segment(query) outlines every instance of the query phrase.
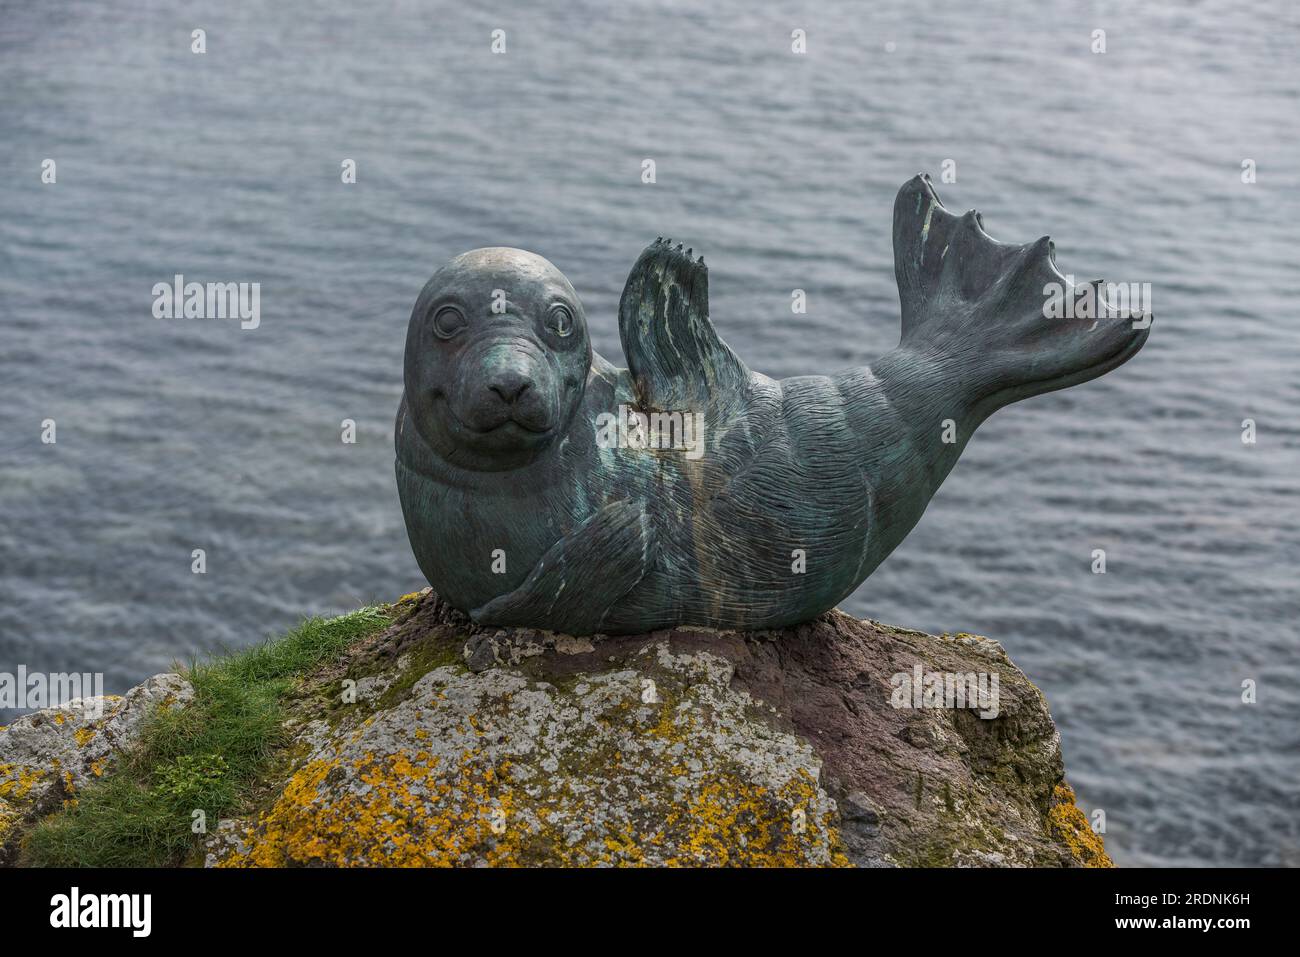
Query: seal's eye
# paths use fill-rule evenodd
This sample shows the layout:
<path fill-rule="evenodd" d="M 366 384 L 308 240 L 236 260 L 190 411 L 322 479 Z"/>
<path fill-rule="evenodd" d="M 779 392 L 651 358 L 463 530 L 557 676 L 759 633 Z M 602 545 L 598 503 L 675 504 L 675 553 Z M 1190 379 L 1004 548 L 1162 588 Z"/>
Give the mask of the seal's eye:
<path fill-rule="evenodd" d="M 451 339 L 467 326 L 467 322 L 460 310 L 453 306 L 444 306 L 437 311 L 433 318 L 433 327 L 436 334 L 443 339 Z"/>
<path fill-rule="evenodd" d="M 546 325 L 552 332 L 561 337 L 567 337 L 573 331 L 574 321 L 572 313 L 566 305 L 556 304 L 550 310 L 547 317 Z"/>

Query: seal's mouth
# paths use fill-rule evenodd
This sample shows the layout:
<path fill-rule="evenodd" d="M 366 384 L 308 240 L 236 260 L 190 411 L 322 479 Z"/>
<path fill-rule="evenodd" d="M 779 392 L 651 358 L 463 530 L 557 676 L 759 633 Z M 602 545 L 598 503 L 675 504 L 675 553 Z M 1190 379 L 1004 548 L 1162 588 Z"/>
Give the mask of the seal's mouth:
<path fill-rule="evenodd" d="M 469 432 L 479 435 L 493 435 L 513 431 L 535 436 L 543 436 L 553 432 L 553 426 L 535 427 L 510 417 L 505 421 L 493 426 L 482 428 L 476 428 L 461 422 Z"/>
<path fill-rule="evenodd" d="M 513 415 L 507 415 L 501 420 L 488 425 L 476 425 L 466 421 L 457 412 L 445 395 L 439 395 L 445 410 L 460 431 L 478 437 L 517 437 L 525 441 L 542 439 L 554 432 L 555 426 L 549 422 L 544 423 L 531 422 L 517 418 Z"/>

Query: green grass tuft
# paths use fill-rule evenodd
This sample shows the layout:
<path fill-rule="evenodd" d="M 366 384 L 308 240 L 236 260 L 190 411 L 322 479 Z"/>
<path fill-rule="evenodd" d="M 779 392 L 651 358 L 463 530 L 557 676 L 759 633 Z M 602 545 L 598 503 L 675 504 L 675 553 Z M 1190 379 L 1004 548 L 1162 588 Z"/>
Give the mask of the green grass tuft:
<path fill-rule="evenodd" d="M 387 609 L 376 605 L 332 619 L 310 618 L 286 635 L 223 657 L 191 665 L 187 675 L 195 689 L 195 699 L 186 707 L 157 711 L 148 721 L 135 748 L 121 757 L 105 776 L 76 793 L 77 803 L 41 822 L 27 839 L 22 862 L 31 866 L 149 867 L 177 865 L 193 854 L 204 834 L 193 834 L 194 811 L 204 811 L 207 829 L 239 807 L 242 796 L 286 741 L 284 699 L 297 678 L 392 621 Z"/>

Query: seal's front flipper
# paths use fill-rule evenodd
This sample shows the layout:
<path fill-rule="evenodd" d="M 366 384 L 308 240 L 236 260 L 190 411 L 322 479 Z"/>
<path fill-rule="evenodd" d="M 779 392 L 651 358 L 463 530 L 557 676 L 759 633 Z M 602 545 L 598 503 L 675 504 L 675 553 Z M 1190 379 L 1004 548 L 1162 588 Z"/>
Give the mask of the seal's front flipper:
<path fill-rule="evenodd" d="M 619 314 L 620 337 L 639 396 L 647 408 L 661 410 L 688 410 L 701 408 L 723 391 L 741 392 L 749 378 L 749 371 L 717 334 L 709 318 L 707 269 L 702 258 L 692 259 L 693 251 L 661 238 L 643 251 L 630 273 L 620 301 Z"/>
<path fill-rule="evenodd" d="M 1047 236 L 1025 246 L 1000 243 L 984 232 L 981 216 L 974 210 L 957 217 L 944 208 L 927 177 L 917 175 L 899 191 L 894 210 L 895 269 L 902 310 L 902 347 L 949 366 L 951 375 L 973 389 L 972 400 L 987 411 L 1028 396 L 1063 388 L 1101 375 L 1132 357 L 1146 340 L 1151 317 L 1130 310 L 1118 311 L 1100 299 L 1095 283 L 1075 286 L 1055 268 L 1053 244 Z"/>
<path fill-rule="evenodd" d="M 577 635 L 597 633 L 607 612 L 642 579 L 653 563 L 655 552 L 653 535 L 644 509 L 625 500 L 606 504 L 579 527 L 555 543 L 537 563 L 522 586 L 471 611 L 471 617 L 480 624 L 506 626 L 530 626 Z"/>

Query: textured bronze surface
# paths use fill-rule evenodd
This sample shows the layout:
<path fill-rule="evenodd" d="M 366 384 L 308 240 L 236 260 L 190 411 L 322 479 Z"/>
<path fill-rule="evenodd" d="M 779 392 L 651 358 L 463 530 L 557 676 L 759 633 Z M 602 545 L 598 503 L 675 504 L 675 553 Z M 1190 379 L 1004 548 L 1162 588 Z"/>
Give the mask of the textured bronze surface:
<path fill-rule="evenodd" d="M 869 367 L 776 380 L 749 370 L 717 335 L 708 316 L 707 267 L 692 252 L 661 238 L 644 251 L 631 271 L 619 307 L 619 330 L 629 368 L 620 370 L 592 351 L 583 307 L 568 280 L 547 260 L 523 250 L 495 247 L 466 252 L 438 271 L 423 288 L 411 315 L 405 353 L 405 391 L 396 423 L 397 481 L 412 549 L 436 592 L 484 624 L 526 625 L 571 633 L 637 633 L 685 624 L 741 629 L 779 627 L 811 619 L 849 595 L 912 529 L 979 423 L 1007 403 L 1097 378 L 1137 353 L 1148 333 L 1151 318 L 1121 315 L 1093 298 L 1093 287 L 1071 287 L 1055 267 L 1050 239 L 1023 245 L 1001 244 L 985 234 L 976 211 L 955 217 L 942 206 L 926 176 L 905 183 L 895 202 L 893 236 L 902 321 L 900 345 Z M 1053 287 L 1087 305 L 1067 319 L 1048 317 Z"/>

